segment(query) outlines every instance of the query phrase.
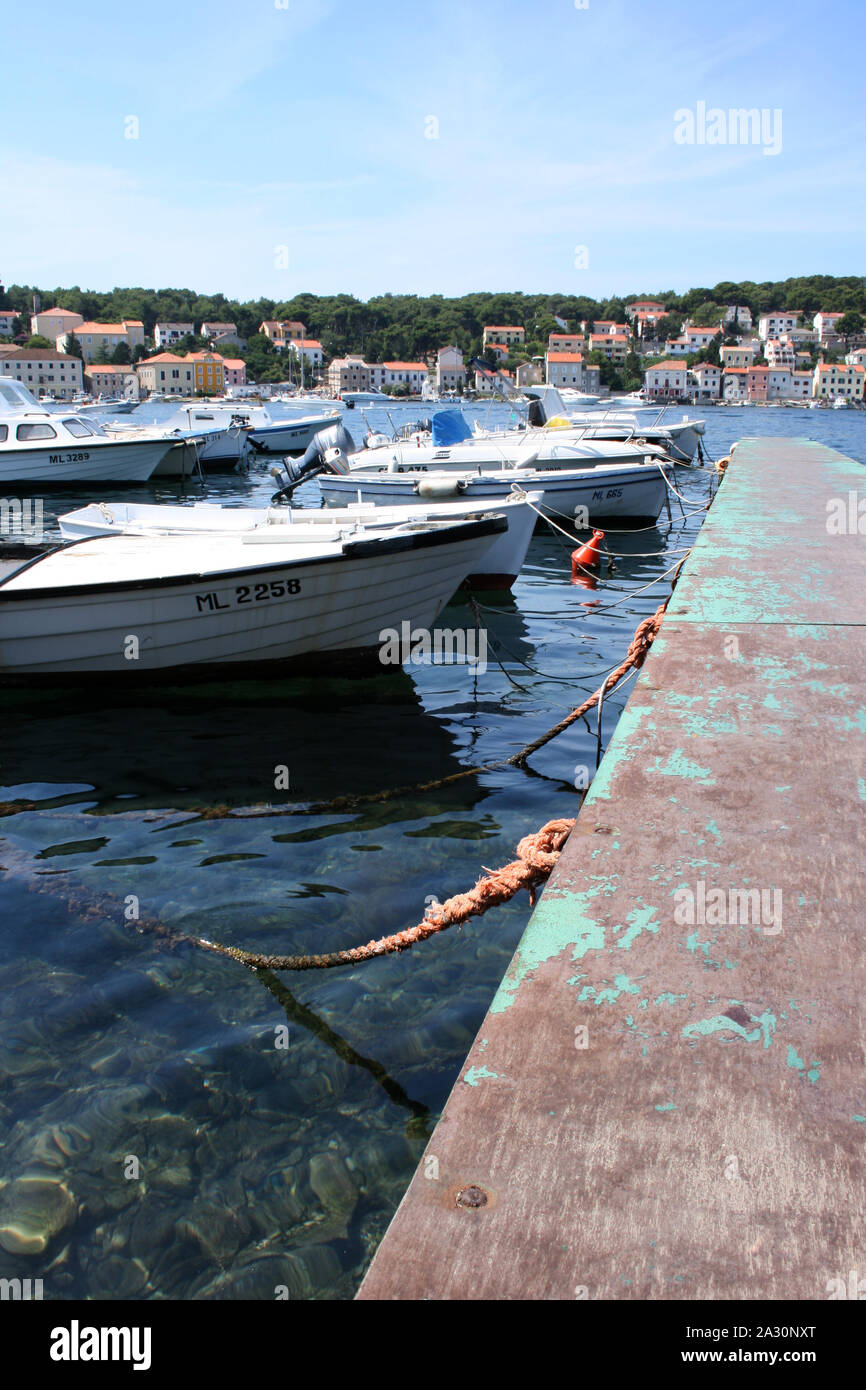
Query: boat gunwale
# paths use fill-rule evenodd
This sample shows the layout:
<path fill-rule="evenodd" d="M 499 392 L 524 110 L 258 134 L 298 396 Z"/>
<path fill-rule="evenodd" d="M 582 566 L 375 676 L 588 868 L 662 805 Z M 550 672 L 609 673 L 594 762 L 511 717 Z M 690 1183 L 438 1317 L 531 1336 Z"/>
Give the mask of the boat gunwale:
<path fill-rule="evenodd" d="M 89 536 L 63 543 L 29 560 L 0 581 L 0 602 L 39 602 L 43 600 L 135 592 L 152 589 L 184 588 L 193 583 L 222 583 L 235 577 L 335 563 L 451 544 L 458 540 L 503 534 L 508 528 L 507 519 L 499 514 L 470 521 L 455 520 L 442 529 L 398 536 L 394 535 L 344 542 L 341 552 L 329 555 L 303 557 L 292 560 L 271 560 L 247 566 L 208 572 L 192 571 L 183 574 L 70 585 L 54 585 L 20 589 L 6 589 L 9 583 L 39 563 L 74 547 L 100 540 L 110 542 L 130 539 L 128 534 Z"/>

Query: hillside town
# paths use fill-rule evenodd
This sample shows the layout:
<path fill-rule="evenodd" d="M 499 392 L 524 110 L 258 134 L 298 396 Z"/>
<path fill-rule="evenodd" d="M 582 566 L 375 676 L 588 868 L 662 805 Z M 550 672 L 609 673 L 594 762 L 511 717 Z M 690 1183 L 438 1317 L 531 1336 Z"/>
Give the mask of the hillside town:
<path fill-rule="evenodd" d="M 484 324 L 480 358 L 465 359 L 462 348 L 448 343 L 421 360 L 367 361 L 362 352 L 331 356 L 299 319 L 262 319 L 257 335 L 285 366 L 285 385 L 337 399 L 356 392 L 430 398 L 499 397 L 542 383 L 593 396 L 621 386 L 623 376 L 653 401 L 702 404 L 839 403 L 862 405 L 866 396 L 866 334 L 860 314 L 821 310 L 811 316 L 790 308 L 753 316 L 748 305 L 725 305 L 717 322 L 701 323 L 675 316 L 662 300 L 642 299 L 624 305 L 623 319 L 556 319 L 543 354 L 528 349 L 526 324 Z M 35 302 L 27 330 L 25 314 L 0 308 L 0 377 L 20 380 L 38 397 L 66 401 L 88 396 L 104 400 L 225 396 L 253 388 L 257 381 L 247 362 L 248 343 L 231 321 L 157 321 L 148 334 L 141 318 L 99 323 L 58 304 L 43 311 Z"/>

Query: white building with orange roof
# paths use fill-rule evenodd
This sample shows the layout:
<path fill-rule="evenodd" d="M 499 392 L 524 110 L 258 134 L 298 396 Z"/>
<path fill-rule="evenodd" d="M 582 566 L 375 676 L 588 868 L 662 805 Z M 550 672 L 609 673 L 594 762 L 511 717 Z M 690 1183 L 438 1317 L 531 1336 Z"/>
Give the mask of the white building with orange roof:
<path fill-rule="evenodd" d="M 644 376 L 647 395 L 656 398 L 679 398 L 687 395 L 688 383 L 688 369 L 685 363 L 667 360 L 646 369 Z"/>
<path fill-rule="evenodd" d="M 548 341 L 548 350 L 556 352 L 580 352 L 584 346 L 583 334 L 557 333 L 550 333 Z"/>
<path fill-rule="evenodd" d="M 813 385 L 813 394 L 816 398 L 829 399 L 840 397 L 857 401 L 864 401 L 864 381 L 866 381 L 866 366 L 846 363 L 830 363 L 819 362 L 814 370 Z"/>
<path fill-rule="evenodd" d="M 623 364 L 629 352 L 630 339 L 628 334 L 609 332 L 592 333 L 589 338 L 589 350 L 601 351 L 610 360 L 616 364 Z"/>
<path fill-rule="evenodd" d="M 38 397 L 49 394 L 60 400 L 68 400 L 83 389 L 83 368 L 81 360 L 74 356 L 69 356 L 53 348 L 21 347 L 4 343 L 0 348 L 0 379 L 13 379 L 21 382 Z"/>
<path fill-rule="evenodd" d="M 166 352 L 141 360 L 136 367 L 141 389 L 148 394 L 163 394 L 171 396 L 192 396 L 195 391 L 195 373 L 194 364 L 189 358 Z"/>
<path fill-rule="evenodd" d="M 548 350 L 545 359 L 546 383 L 551 386 L 575 388 L 580 391 L 585 391 L 586 364 L 583 352 L 571 351 Z"/>
<path fill-rule="evenodd" d="M 667 311 L 665 305 L 658 301 L 646 300 L 637 300 L 626 306 L 625 311 L 626 317 L 630 320 L 642 319 L 654 323 L 666 315 Z"/>
<path fill-rule="evenodd" d="M 525 341 L 525 330 L 522 326 L 484 325 L 482 342 L 484 347 L 491 343 L 501 343 L 509 347 L 513 345 L 523 345 Z"/>
<path fill-rule="evenodd" d="M 813 317 L 813 326 L 818 333 L 820 339 L 824 340 L 827 336 L 836 333 L 836 325 L 840 319 L 845 315 L 841 312 L 834 312 L 820 311 Z"/>
<path fill-rule="evenodd" d="M 756 349 L 751 345 L 741 344 L 736 346 L 723 346 L 720 350 L 720 358 L 724 368 L 743 368 L 751 365 L 756 354 Z"/>
<path fill-rule="evenodd" d="M 502 342 L 488 341 L 485 345 L 485 352 L 497 361 L 501 361 L 507 359 L 510 354 L 510 348 L 508 344 Z"/>
<path fill-rule="evenodd" d="M 302 337 L 286 341 L 288 348 L 293 354 L 304 358 L 306 362 L 316 369 L 321 368 L 323 361 L 323 350 L 321 342 L 315 339 Z"/>
<path fill-rule="evenodd" d="M 781 339 L 775 338 L 768 339 L 765 348 L 765 356 L 767 364 L 772 368 L 786 368 L 793 372 L 796 362 L 796 350 L 792 342 L 786 337 Z"/>
<path fill-rule="evenodd" d="M 53 343 L 57 343 L 58 338 L 73 330 L 84 321 L 83 315 L 56 306 L 48 310 L 40 311 L 32 315 L 30 321 L 32 335 L 41 335 Z"/>
<path fill-rule="evenodd" d="M 699 363 L 689 370 L 688 377 L 694 388 L 693 394 L 696 400 L 712 400 L 720 398 L 722 375 L 720 366 L 708 363 Z"/>
<path fill-rule="evenodd" d="M 665 343 L 665 352 L 672 356 L 686 356 L 691 351 L 688 340 L 685 336 L 667 339 Z"/>
<path fill-rule="evenodd" d="M 501 368 L 494 374 L 487 374 L 477 370 L 475 374 L 475 391 L 481 395 L 505 394 L 504 385 L 513 385 L 513 374 L 507 369 Z"/>
<path fill-rule="evenodd" d="M 66 330 L 57 340 L 59 350 L 64 351 L 69 338 L 73 333 L 81 347 L 84 363 L 91 363 L 100 353 L 103 348 L 106 353 L 111 353 L 121 344 L 127 344 L 131 354 L 135 347 L 144 344 L 144 333 L 143 322 L 136 320 L 124 320 L 118 324 L 83 321 L 71 330 Z"/>
<path fill-rule="evenodd" d="M 418 393 L 428 381 L 429 373 L 426 363 L 393 361 L 384 363 L 384 386 L 408 386 L 410 393 Z"/>
<path fill-rule="evenodd" d="M 759 317 L 758 326 L 759 337 L 763 342 L 772 337 L 777 339 L 783 334 L 796 328 L 800 314 L 798 310 L 784 310 L 763 314 Z"/>
<path fill-rule="evenodd" d="M 689 352 L 699 351 L 706 347 L 718 337 L 720 331 L 719 327 L 695 326 L 690 325 L 683 328 L 683 335 L 687 340 Z"/>
<path fill-rule="evenodd" d="M 91 364 L 84 374 L 85 389 L 95 396 L 140 399 L 140 380 L 133 365 L 119 364 Z"/>
<path fill-rule="evenodd" d="M 723 396 L 725 400 L 734 402 L 748 400 L 748 366 L 742 366 L 725 366 L 723 376 Z"/>
<path fill-rule="evenodd" d="M 448 391 L 456 391 L 460 385 L 465 386 L 467 374 L 462 351 L 458 346 L 449 345 L 440 348 L 437 353 L 436 380 L 436 387 L 439 392 Z"/>

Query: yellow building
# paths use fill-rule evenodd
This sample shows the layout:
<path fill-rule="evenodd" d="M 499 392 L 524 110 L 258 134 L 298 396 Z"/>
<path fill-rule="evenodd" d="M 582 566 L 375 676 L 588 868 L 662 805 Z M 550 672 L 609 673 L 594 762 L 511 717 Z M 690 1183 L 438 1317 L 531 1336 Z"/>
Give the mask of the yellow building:
<path fill-rule="evenodd" d="M 223 393 L 225 389 L 225 376 L 224 361 L 220 355 L 204 352 L 189 354 L 185 360 L 192 364 L 194 372 L 194 392 L 210 395 Z"/>

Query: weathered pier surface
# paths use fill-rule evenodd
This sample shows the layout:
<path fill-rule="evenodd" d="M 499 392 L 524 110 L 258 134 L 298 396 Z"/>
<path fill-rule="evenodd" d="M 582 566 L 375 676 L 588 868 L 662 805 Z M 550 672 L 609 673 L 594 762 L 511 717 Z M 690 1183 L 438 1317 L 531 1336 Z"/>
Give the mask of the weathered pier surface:
<path fill-rule="evenodd" d="M 866 497 L 863 466 L 809 440 L 755 439 L 739 445 L 568 844 L 518 947 L 415 1177 L 375 1257 L 358 1297 L 429 1299 L 824 1299 L 866 1278 L 864 992 L 866 942 L 863 861 L 866 792 L 866 537 L 828 532 L 828 502 L 852 514 L 849 494 Z M 763 890 L 763 921 L 756 901 L 739 893 Z"/>

